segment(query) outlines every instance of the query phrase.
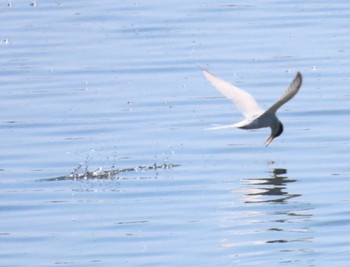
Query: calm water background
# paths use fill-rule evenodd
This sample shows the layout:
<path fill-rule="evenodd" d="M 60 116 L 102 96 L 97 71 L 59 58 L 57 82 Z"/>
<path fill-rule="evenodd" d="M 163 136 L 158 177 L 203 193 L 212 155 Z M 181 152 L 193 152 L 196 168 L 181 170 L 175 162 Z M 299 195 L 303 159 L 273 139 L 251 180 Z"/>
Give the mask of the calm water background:
<path fill-rule="evenodd" d="M 350 4 L 345 1 L 312 1 L 308 3 L 285 1 L 13 1 L 0 1 L 0 136 L 0 266 L 330 266 L 350 266 L 350 185 L 349 150 Z M 218 131 L 206 131 L 212 124 L 230 124 L 242 119 L 233 106 L 205 81 L 198 65 L 204 66 L 216 74 L 249 91 L 267 108 L 279 97 L 299 70 L 304 74 L 304 83 L 299 95 L 280 110 L 279 115 L 285 126 L 285 132 L 267 148 L 262 145 L 269 134 L 269 129 L 250 132 L 233 129 Z M 168 168 L 127 170 L 105 178 L 98 173 L 167 164 Z M 87 179 L 56 178 L 73 172 L 83 174 Z"/>

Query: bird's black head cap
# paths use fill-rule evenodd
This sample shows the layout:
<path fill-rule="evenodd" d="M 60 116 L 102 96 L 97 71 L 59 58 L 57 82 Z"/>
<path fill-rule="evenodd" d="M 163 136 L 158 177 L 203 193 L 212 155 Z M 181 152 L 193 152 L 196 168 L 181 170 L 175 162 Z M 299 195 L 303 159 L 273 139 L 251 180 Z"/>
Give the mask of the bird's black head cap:
<path fill-rule="evenodd" d="M 278 137 L 279 136 L 283 133 L 283 128 L 284 130 L 283 125 L 280 121 L 279 124 L 278 131 L 274 137 Z"/>

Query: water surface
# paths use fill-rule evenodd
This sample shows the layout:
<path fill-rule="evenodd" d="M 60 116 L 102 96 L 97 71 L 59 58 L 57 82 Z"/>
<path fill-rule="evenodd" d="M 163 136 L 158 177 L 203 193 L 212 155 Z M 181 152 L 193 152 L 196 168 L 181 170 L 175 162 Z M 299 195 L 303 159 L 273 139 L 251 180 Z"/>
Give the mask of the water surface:
<path fill-rule="evenodd" d="M 349 67 L 349 6 L 344 2 L 291 3 L 276 1 L 248 1 L 234 3 L 229 1 L 119 2 L 97 1 L 6 1 L 0 4 L 0 89 L 1 97 L 0 128 L 2 139 L 0 153 L 0 266 L 330 266 L 347 266 L 350 259 L 349 164 Z M 250 132 L 233 129 L 210 131 L 204 130 L 215 124 L 229 124 L 241 120 L 240 115 L 230 103 L 205 81 L 199 66 L 204 66 L 219 76 L 252 93 L 265 108 L 278 99 L 298 71 L 303 72 L 304 84 L 296 98 L 281 108 L 279 115 L 285 126 L 285 132 L 268 147 L 262 146 L 269 133 L 269 129 Z"/>

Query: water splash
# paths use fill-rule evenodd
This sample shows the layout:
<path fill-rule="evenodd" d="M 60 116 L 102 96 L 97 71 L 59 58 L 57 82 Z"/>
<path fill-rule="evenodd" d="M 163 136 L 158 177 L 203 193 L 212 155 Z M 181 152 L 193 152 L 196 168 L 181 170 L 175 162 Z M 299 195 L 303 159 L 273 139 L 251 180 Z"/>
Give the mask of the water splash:
<path fill-rule="evenodd" d="M 73 180 L 77 180 L 100 179 L 114 179 L 118 178 L 118 174 L 122 173 L 131 172 L 142 172 L 150 170 L 167 169 L 171 169 L 180 166 L 179 164 L 165 163 L 160 165 L 156 163 L 152 165 L 142 165 L 134 167 L 126 168 L 117 168 L 113 167 L 109 169 L 98 168 L 97 170 L 93 171 L 89 171 L 86 162 L 83 162 L 78 165 L 70 174 L 51 178 L 42 179 L 38 181 L 52 181 Z"/>

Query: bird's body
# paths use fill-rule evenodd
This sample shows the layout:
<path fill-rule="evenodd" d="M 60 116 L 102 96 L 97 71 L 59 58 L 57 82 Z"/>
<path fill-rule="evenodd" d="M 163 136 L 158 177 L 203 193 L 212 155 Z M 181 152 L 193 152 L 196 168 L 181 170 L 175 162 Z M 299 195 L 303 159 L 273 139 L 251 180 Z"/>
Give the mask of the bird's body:
<path fill-rule="evenodd" d="M 230 99 L 234 103 L 244 116 L 244 120 L 235 124 L 223 126 L 213 127 L 212 129 L 234 128 L 247 129 L 257 129 L 267 127 L 271 127 L 271 136 L 267 139 L 265 144 L 269 145 L 274 138 L 282 134 L 283 130 L 283 125 L 277 117 L 276 113 L 278 109 L 296 95 L 300 88 L 302 83 L 302 75 L 298 72 L 296 76 L 281 98 L 267 110 L 263 110 L 249 93 L 236 87 L 229 83 L 217 77 L 208 71 L 203 69 L 204 74 L 208 81 L 225 96 Z"/>

